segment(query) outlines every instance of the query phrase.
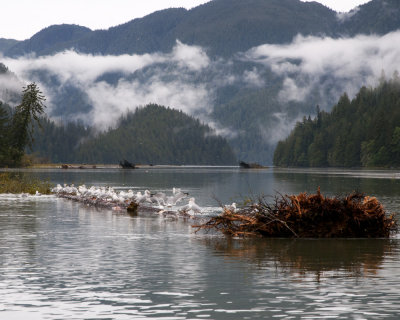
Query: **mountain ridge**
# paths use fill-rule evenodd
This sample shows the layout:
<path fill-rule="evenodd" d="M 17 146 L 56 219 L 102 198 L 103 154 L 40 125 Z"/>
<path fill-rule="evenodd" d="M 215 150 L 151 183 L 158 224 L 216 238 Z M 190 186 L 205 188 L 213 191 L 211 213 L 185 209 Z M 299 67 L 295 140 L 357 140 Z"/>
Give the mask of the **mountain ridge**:
<path fill-rule="evenodd" d="M 60 40 L 44 50 L 39 49 L 41 41 L 53 26 L 48 27 L 40 31 L 29 39 L 20 42 L 3 53 L 7 56 L 18 56 L 30 53 L 31 48 L 39 48 L 34 52 L 38 55 L 50 54 L 72 48 L 84 53 L 109 54 L 134 54 L 149 53 L 158 51 L 165 52 L 170 50 L 177 39 L 190 45 L 194 44 L 209 48 L 211 54 L 228 55 L 238 51 L 245 51 L 250 48 L 261 43 L 288 42 L 299 32 L 303 34 L 326 33 L 335 21 L 335 12 L 318 3 L 310 3 L 297 0 L 271 0 L 267 2 L 258 0 L 250 0 L 245 2 L 240 0 L 215 0 L 188 10 L 181 8 L 174 8 L 157 11 L 142 18 L 138 18 L 105 30 L 97 30 L 89 32 L 82 37 L 73 39 L 69 43 L 62 38 L 63 30 L 59 30 Z M 71 25 L 59 25 L 65 27 L 65 32 L 70 33 Z M 251 38 L 247 39 L 249 34 L 254 34 Z M 285 21 L 283 28 L 280 21 Z M 303 30 L 297 30 L 300 25 Z"/>
<path fill-rule="evenodd" d="M 73 48 L 83 53 L 119 55 L 124 54 L 138 54 L 158 52 L 169 52 L 177 39 L 189 45 L 197 45 L 207 48 L 209 54 L 227 56 L 239 51 L 243 52 L 257 45 L 268 43 L 280 44 L 290 42 L 297 34 L 337 37 L 353 36 L 357 34 L 384 34 L 400 28 L 400 2 L 395 0 L 374 0 L 353 9 L 341 21 L 337 12 L 317 2 L 303 2 L 299 0 L 271 0 L 267 2 L 259 0 L 214 0 L 188 10 L 181 8 L 173 8 L 157 11 L 141 18 L 137 18 L 105 30 L 92 30 L 82 26 L 63 24 L 50 26 L 40 31 L 27 40 L 20 41 L 0 38 L 0 50 L 6 56 L 16 57 L 34 52 L 38 56 L 51 54 Z"/>
<path fill-rule="evenodd" d="M 79 76 L 89 72 L 81 66 L 67 70 L 67 80 L 63 81 L 64 71 L 46 67 L 28 70 L 28 75 L 46 87 L 46 92 L 53 93 L 50 116 L 67 121 L 79 119 L 90 125 L 97 112 L 131 110 L 136 106 L 153 102 L 184 110 L 193 116 L 208 120 L 226 132 L 232 146 L 240 160 L 269 164 L 276 144 L 303 115 L 314 114 L 316 104 L 328 111 L 345 90 L 352 96 L 369 79 L 377 79 L 381 70 L 371 69 L 371 59 L 361 60 L 366 54 L 378 61 L 383 53 L 396 54 L 398 49 L 383 50 L 379 48 L 395 41 L 381 41 L 377 35 L 370 38 L 354 36 L 361 32 L 376 35 L 399 29 L 400 23 L 397 13 L 400 9 L 400 1 L 388 0 L 374 0 L 342 16 L 319 3 L 296 0 L 215 0 L 189 10 L 176 8 L 162 10 L 105 30 L 89 30 L 79 26 L 63 25 L 43 30 L 29 41 L 8 50 L 15 56 L 27 53 L 34 43 L 42 49 L 37 55 L 48 55 L 72 48 L 76 49 L 50 58 L 59 61 L 68 56 L 78 59 L 98 59 L 100 68 L 105 60 L 114 61 L 121 55 L 120 69 L 110 62 L 109 69 L 89 82 L 81 82 Z M 305 64 L 315 62 L 321 67 L 313 73 L 302 74 Z M 346 65 L 359 65 L 358 60 L 364 62 L 350 75 Z M 149 61 L 148 65 L 135 67 L 136 61 Z M 57 36 L 64 28 L 70 30 L 70 35 Z M 308 59 L 303 52 L 314 53 L 313 59 Z M 388 73 L 397 66 L 386 64 Z M 341 59 L 347 51 L 352 60 Z M 45 42 L 48 37 L 48 45 L 39 46 L 40 41 Z M 368 46 L 360 45 L 360 41 L 368 41 Z M 24 64 L 30 68 L 30 56 Z M 190 69 L 190 63 L 201 68 Z M 262 54 L 251 56 L 256 50 Z M 307 46 L 312 41 L 315 47 Z M 280 55 L 276 61 L 274 54 Z"/>
<path fill-rule="evenodd" d="M 338 17 L 338 13 L 317 2 L 303 2 L 299 0 L 271 0 L 267 2 L 259 0 L 214 0 L 188 10 L 181 8 L 173 8 L 157 11 L 150 14 L 104 30 L 93 30 L 80 26 L 63 24 L 50 26 L 38 32 L 29 39 L 13 43 L 0 38 L 0 49 L 5 56 L 15 57 L 34 52 L 39 56 L 51 54 L 73 48 L 83 53 L 104 54 L 138 54 L 170 51 L 177 39 L 190 45 L 198 45 L 207 48 L 210 54 L 226 56 L 239 51 L 243 52 L 255 46 L 266 43 L 289 43 L 297 34 L 308 35 L 322 35 L 334 37 L 351 36 L 358 34 L 384 34 L 400 28 L 400 2 L 393 0 L 373 0 L 354 9 L 347 14 L 347 18 L 342 21 Z M 65 34 L 72 36 L 65 40 Z"/>

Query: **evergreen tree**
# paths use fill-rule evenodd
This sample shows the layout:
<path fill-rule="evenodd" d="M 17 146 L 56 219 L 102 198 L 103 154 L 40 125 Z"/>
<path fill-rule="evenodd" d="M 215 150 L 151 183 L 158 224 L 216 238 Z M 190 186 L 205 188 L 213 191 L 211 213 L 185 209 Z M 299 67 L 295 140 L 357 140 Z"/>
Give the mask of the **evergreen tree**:
<path fill-rule="evenodd" d="M 5 107 L 1 101 L 0 104 L 0 166 L 4 163 L 7 157 L 9 147 L 8 146 L 8 124 L 9 118 L 8 113 Z"/>
<path fill-rule="evenodd" d="M 35 122 L 39 124 L 39 116 L 44 113 L 45 104 L 44 106 L 45 97 L 34 82 L 25 87 L 23 91 L 21 104 L 16 107 L 13 115 L 9 129 L 9 139 L 8 160 L 6 165 L 13 166 L 18 166 L 21 164 L 21 160 L 25 152 L 26 146 L 31 147 L 33 140 L 33 123 Z"/>

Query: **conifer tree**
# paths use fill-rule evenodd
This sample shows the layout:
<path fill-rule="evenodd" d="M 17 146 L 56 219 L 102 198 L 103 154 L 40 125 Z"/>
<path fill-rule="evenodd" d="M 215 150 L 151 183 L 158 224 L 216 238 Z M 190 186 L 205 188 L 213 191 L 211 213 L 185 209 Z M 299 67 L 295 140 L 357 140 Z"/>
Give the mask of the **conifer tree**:
<path fill-rule="evenodd" d="M 44 112 L 45 104 L 44 106 L 45 97 L 34 82 L 23 89 L 21 104 L 16 107 L 11 121 L 11 125 L 9 129 L 9 143 L 10 147 L 8 151 L 8 156 L 9 160 L 7 165 L 12 166 L 19 166 L 26 147 L 31 147 L 33 140 L 32 136 L 33 134 L 33 125 L 35 121 L 40 126 L 39 118 Z"/>

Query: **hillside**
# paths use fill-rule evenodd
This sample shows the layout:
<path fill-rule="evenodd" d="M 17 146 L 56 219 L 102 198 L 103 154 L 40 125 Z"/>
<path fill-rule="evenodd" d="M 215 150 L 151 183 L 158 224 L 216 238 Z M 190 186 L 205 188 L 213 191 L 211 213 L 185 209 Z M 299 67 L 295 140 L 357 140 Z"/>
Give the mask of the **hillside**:
<path fill-rule="evenodd" d="M 304 35 L 315 34 L 334 34 L 337 22 L 335 12 L 317 3 L 302 2 L 298 0 L 250 0 L 246 1 L 238 0 L 215 0 L 190 10 L 180 9 L 166 9 L 106 30 L 91 31 L 86 28 L 68 25 L 51 26 L 41 31 L 29 39 L 18 43 L 4 52 L 7 56 L 19 56 L 33 51 L 38 55 L 44 55 L 72 48 L 84 53 L 103 54 L 138 54 L 170 51 L 177 38 L 185 43 L 198 45 L 208 48 L 210 55 L 231 55 L 239 51 L 245 51 L 254 46 L 266 43 L 282 43 L 289 42 L 299 33 Z"/>
<path fill-rule="evenodd" d="M 179 8 L 162 10 L 141 18 L 104 30 L 92 31 L 88 28 L 72 25 L 55 25 L 42 30 L 29 39 L 13 43 L 9 40 L 0 39 L 0 51 L 7 56 L 18 56 L 33 52 L 40 56 L 74 48 L 82 53 L 103 54 L 138 54 L 170 51 L 177 38 L 184 43 L 198 45 L 207 48 L 210 55 L 230 56 L 237 52 L 243 52 L 253 47 L 266 43 L 288 43 L 297 35 L 324 35 L 334 37 L 343 35 L 370 34 L 385 34 L 400 28 L 400 2 L 396 0 L 373 0 L 359 7 L 352 13 L 343 16 L 339 20 L 335 12 L 316 2 L 302 2 L 298 0 L 247 0 L 215 0 L 189 10 Z"/>
<path fill-rule="evenodd" d="M 46 55 L 63 50 L 66 48 L 73 48 L 75 43 L 80 39 L 91 33 L 91 30 L 87 28 L 75 25 L 61 24 L 63 25 L 56 25 L 50 26 L 42 30 L 27 40 L 18 42 L 6 50 L 6 55 L 13 56 L 20 56 L 34 52 L 38 55 Z"/>
<path fill-rule="evenodd" d="M 348 18 L 344 20 L 340 27 L 341 34 L 353 36 L 359 34 L 378 34 L 382 35 L 400 28 L 400 1 L 396 0 L 373 0 L 359 7 L 354 15 L 350 14 Z"/>
<path fill-rule="evenodd" d="M 139 105 L 154 103 L 173 106 L 193 116 L 210 120 L 210 125 L 223 130 L 237 157 L 244 161 L 271 164 L 276 143 L 289 134 L 295 122 L 306 114 L 314 115 L 316 104 L 327 112 L 345 90 L 352 97 L 362 85 L 374 83 L 382 68 L 389 74 L 399 68 L 394 60 L 399 55 L 393 45 L 400 36 L 380 42 L 379 36 L 400 28 L 400 0 L 373 0 L 349 13 L 340 15 L 316 2 L 303 2 L 299 0 L 215 0 L 189 10 L 180 8 L 163 10 L 105 30 L 93 30 L 75 25 L 50 26 L 25 41 L 0 43 L 0 50 L 16 65 L 23 64 L 22 72 L 25 79 L 38 82 L 50 96 L 48 114 L 65 122 L 80 120 L 84 126 L 96 125 L 95 115 L 107 109 L 132 110 Z M 21 56 L 31 52 L 46 58 L 33 60 L 34 55 Z M 356 68 L 345 67 L 357 65 L 357 61 L 363 61 Z M 359 34 L 374 35 L 367 39 Z M 364 46 L 361 41 L 370 42 L 369 46 Z M 335 55 L 336 46 L 342 49 Z M 304 69 L 314 63 L 313 68 Z M 72 48 L 76 51 L 64 51 Z M 325 53 L 333 51 L 331 56 Z M 307 59 L 314 54 L 314 59 Z"/>
<path fill-rule="evenodd" d="M 17 40 L 11 39 L 0 38 L 0 52 L 4 52 L 8 51 L 11 47 L 15 46 L 18 42 Z"/>
<path fill-rule="evenodd" d="M 274 156 L 274 164 L 278 166 L 327 167 L 400 167 L 400 80 L 396 74 L 393 80 L 381 82 L 380 86 L 374 89 L 363 87 L 351 102 L 345 93 L 334 107 L 330 113 L 319 112 L 315 119 L 307 118 L 298 123 L 287 139 L 278 143 Z"/>
<path fill-rule="evenodd" d="M 121 160 L 126 159 L 137 164 L 181 164 L 204 165 L 231 165 L 237 162 L 234 154 L 226 140 L 215 135 L 211 129 L 193 118 L 181 112 L 153 104 L 139 109 L 134 113 L 129 113 L 121 118 L 116 128 L 96 135 L 93 130 L 78 124 L 70 124 L 63 126 L 57 126 L 48 121 L 44 122 L 44 132 L 36 131 L 35 143 L 32 151 L 38 156 L 54 162 L 95 163 L 117 164 Z"/>

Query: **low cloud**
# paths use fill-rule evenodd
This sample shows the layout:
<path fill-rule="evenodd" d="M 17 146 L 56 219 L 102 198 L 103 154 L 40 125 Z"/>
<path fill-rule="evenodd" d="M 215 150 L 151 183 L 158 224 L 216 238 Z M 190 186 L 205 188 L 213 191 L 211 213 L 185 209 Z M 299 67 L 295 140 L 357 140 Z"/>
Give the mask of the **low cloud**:
<path fill-rule="evenodd" d="M 24 83 L 19 80 L 16 76 L 11 73 L 7 73 L 3 74 L 0 74 L 0 101 L 7 103 L 11 105 L 15 105 L 19 103 L 21 101 L 19 101 L 24 84 Z"/>
<path fill-rule="evenodd" d="M 360 6 L 358 6 L 348 12 L 337 12 L 336 16 L 339 21 L 340 22 L 344 22 L 348 20 L 358 13 L 360 10 Z"/>
<path fill-rule="evenodd" d="M 114 125 L 119 117 L 129 111 L 149 103 L 155 103 L 181 110 L 207 123 L 219 133 L 229 138 L 235 138 L 237 132 L 220 126 L 210 118 L 218 89 L 228 87 L 260 89 L 270 85 L 280 89 L 277 99 L 281 102 L 283 111 L 269 115 L 273 120 L 274 125 L 269 128 L 256 124 L 268 143 L 273 144 L 288 135 L 297 120 L 287 116 L 288 113 L 303 116 L 293 111 L 298 104 L 291 104 L 292 101 L 315 105 L 319 104 L 324 109 L 329 109 L 345 91 L 352 98 L 363 85 L 376 86 L 383 69 L 388 77 L 396 70 L 400 70 L 400 31 L 381 36 L 357 36 L 353 38 L 305 37 L 297 36 L 292 43 L 284 45 L 275 45 L 267 44 L 256 47 L 244 53 L 239 53 L 230 59 L 210 59 L 203 48 L 196 46 L 190 46 L 178 41 L 171 52 L 137 55 L 103 56 L 78 53 L 72 50 L 45 57 L 26 56 L 19 58 L 2 58 L 1 60 L 19 79 L 0 78 L 1 95 L 5 97 L 7 92 L 21 92 L 22 83 L 36 81 L 46 96 L 49 113 L 58 108 L 56 104 L 58 94 L 67 92 L 70 87 L 78 87 L 85 95 L 85 102 L 90 106 L 89 110 L 75 108 L 73 114 L 68 114 L 68 119 L 78 119 L 101 128 L 106 128 Z"/>
<path fill-rule="evenodd" d="M 200 71 L 205 68 L 209 66 L 210 60 L 207 55 L 205 51 L 200 47 L 196 46 L 189 46 L 184 44 L 177 40 L 176 45 L 173 50 L 170 56 L 172 61 L 174 61 L 178 63 L 180 67 L 186 67 L 194 71 Z"/>
<path fill-rule="evenodd" d="M 352 38 L 340 38 L 340 39 L 298 36 L 290 45 L 263 45 L 254 48 L 245 53 L 245 59 L 259 64 L 269 68 L 275 73 L 284 78 L 282 91 L 278 94 L 283 102 L 290 100 L 297 101 L 305 101 L 310 98 L 311 94 L 317 92 L 321 94 L 320 101 L 315 101 L 322 105 L 339 97 L 343 92 L 347 92 L 350 96 L 354 96 L 363 85 L 370 86 L 375 86 L 383 70 L 390 77 L 394 71 L 400 70 L 400 30 L 383 36 L 368 36 L 362 35 Z"/>
<path fill-rule="evenodd" d="M 137 106 L 142 106 L 149 103 L 155 103 L 181 110 L 189 114 L 193 114 L 199 110 L 207 110 L 212 103 L 207 90 L 204 85 L 194 85 L 178 81 L 163 82 L 156 75 L 143 84 L 137 80 L 133 81 L 120 80 L 117 85 L 111 85 L 103 81 L 95 83 L 88 88 L 87 93 L 92 102 L 94 107 L 90 114 L 94 125 L 101 128 L 114 125 L 120 116 L 130 110 L 134 110 Z"/>
<path fill-rule="evenodd" d="M 212 95 L 205 84 L 193 82 L 193 73 L 199 74 L 209 67 L 210 61 L 205 51 L 200 47 L 186 45 L 177 40 L 176 45 L 170 53 L 162 54 L 162 53 L 135 55 L 106 56 L 87 54 L 83 54 L 70 50 L 50 56 L 36 57 L 32 55 L 15 59 L 3 57 L 2 62 L 22 80 L 12 88 L 21 91 L 21 81 L 27 83 L 33 81 L 38 82 L 42 90 L 48 98 L 47 104 L 50 112 L 58 107 L 53 104 L 57 95 L 68 86 L 75 86 L 84 92 L 93 108 L 89 113 L 78 113 L 71 115 L 70 119 L 79 119 L 85 122 L 103 127 L 113 126 L 122 114 L 149 103 L 156 103 L 175 108 L 191 114 L 198 112 L 209 113 L 212 106 Z M 147 78 L 139 80 L 134 77 L 136 72 L 141 72 L 147 68 L 154 68 L 153 72 Z M 118 79 L 114 85 L 100 80 L 106 74 L 117 74 Z M 7 82 L 0 79 L 0 88 Z M 46 77 L 47 81 L 43 82 Z"/>
<path fill-rule="evenodd" d="M 252 70 L 246 70 L 243 75 L 243 79 L 245 83 L 252 87 L 262 87 L 265 85 L 265 81 L 262 77 L 257 68 L 254 67 Z"/>
<path fill-rule="evenodd" d="M 268 144 L 273 145 L 277 143 L 281 140 L 287 137 L 290 133 L 295 124 L 303 118 L 300 116 L 294 119 L 288 116 L 288 114 L 284 112 L 274 113 L 273 112 L 272 117 L 274 121 L 272 121 L 273 125 L 268 127 L 263 126 L 259 124 L 259 129 L 262 136 L 264 140 L 268 142 Z"/>

